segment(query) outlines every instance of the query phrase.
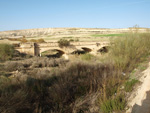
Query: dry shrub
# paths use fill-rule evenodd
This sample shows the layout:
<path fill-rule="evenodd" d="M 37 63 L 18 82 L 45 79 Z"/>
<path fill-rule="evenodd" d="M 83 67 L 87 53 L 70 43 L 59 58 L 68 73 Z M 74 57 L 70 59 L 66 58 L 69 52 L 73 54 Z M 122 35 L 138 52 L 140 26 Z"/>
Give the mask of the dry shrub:
<path fill-rule="evenodd" d="M 31 68 L 36 68 L 49 67 L 57 67 L 57 66 L 65 64 L 65 63 L 68 61 L 61 58 L 55 59 L 50 59 L 46 57 L 33 57 L 35 58 L 31 59 L 28 61 L 26 62 L 31 62 Z"/>
<path fill-rule="evenodd" d="M 82 112 L 85 113 L 83 112 L 94 113 L 98 113 L 99 109 L 99 106 L 96 105 L 97 98 L 98 98 L 100 93 L 98 92 L 94 93 L 91 93 L 84 96 L 80 98 L 76 99 L 75 104 L 74 102 L 72 113 L 78 113 Z"/>
<path fill-rule="evenodd" d="M 49 77 L 51 77 L 51 72 L 52 74 L 51 70 L 53 69 L 49 68 L 36 68 L 32 70 L 27 74 L 31 75 L 29 76 L 37 79 L 44 79 L 42 78 L 47 79 Z"/>
<path fill-rule="evenodd" d="M 17 83 L 9 85 L 9 91 L 7 90 L 4 92 L 7 94 L 5 97 L 1 96 L 0 99 L 1 105 L 0 103 L 0 108 L 3 112 L 5 111 L 10 112 L 8 111 L 15 112 L 13 111 L 19 112 L 20 110 L 29 111 L 36 112 L 34 111 L 43 112 L 71 112 L 75 111 L 84 110 L 84 106 L 83 104 L 81 108 L 77 107 L 78 100 L 79 100 L 83 97 L 85 97 L 83 101 L 85 101 L 85 105 L 87 103 L 86 96 L 87 98 L 89 94 L 94 94 L 102 88 L 103 80 L 108 77 L 116 74 L 113 69 L 114 69 L 114 67 L 108 64 L 91 64 L 84 62 L 71 62 L 67 64 L 66 63 L 66 67 L 61 67 L 54 70 L 43 69 L 36 72 L 35 76 L 31 75 L 27 75 L 28 77 L 26 81 L 18 82 L 22 80 L 18 79 L 16 81 Z M 10 96 L 13 101 L 9 101 L 6 99 L 10 99 Z M 92 104 L 95 104 L 95 101 L 93 100 Z M 7 85 L 4 89 L 8 89 Z M 10 86 L 14 86 L 12 90 Z M 3 90 L 0 95 L 3 95 Z M 3 105 L 6 103 L 7 107 Z M 20 106 L 26 106 L 23 108 Z M 19 107 L 16 107 L 17 104 Z M 8 92 L 11 91 L 12 93 Z M 9 95 L 9 97 L 6 96 Z"/>
<path fill-rule="evenodd" d="M 6 62 L 4 66 L 6 68 L 4 69 L 11 72 L 12 71 L 17 71 L 17 70 L 19 71 L 30 68 L 33 69 L 31 68 L 36 68 L 51 67 L 56 67 L 61 65 L 65 65 L 68 61 L 61 58 L 55 59 L 50 59 L 46 57 L 34 57 L 32 58 L 20 61 L 10 61 Z"/>
<path fill-rule="evenodd" d="M 58 81 L 59 82 L 54 84 L 51 90 L 56 95 L 52 95 L 54 99 L 58 101 L 60 103 L 56 103 L 60 106 L 62 106 L 63 107 L 58 109 L 60 110 L 62 110 L 61 112 L 65 111 L 66 112 L 72 112 L 73 108 L 75 111 L 74 105 L 73 103 L 78 99 L 91 93 L 97 92 L 98 90 L 102 88 L 103 78 L 107 77 L 112 75 L 113 74 L 108 72 L 113 72 L 113 67 L 112 67 L 108 65 L 96 64 L 91 64 L 93 65 L 86 63 L 81 62 L 83 63 L 76 63 L 68 65 L 68 67 L 64 70 L 57 73 L 57 77 L 59 75 Z M 56 106 L 58 105 L 55 105 L 55 108 L 57 108 Z"/>
<path fill-rule="evenodd" d="M 13 71 L 18 71 L 16 70 L 20 71 L 24 69 L 23 63 L 15 61 L 9 61 L 5 63 L 5 70 L 10 71 L 10 72 Z"/>

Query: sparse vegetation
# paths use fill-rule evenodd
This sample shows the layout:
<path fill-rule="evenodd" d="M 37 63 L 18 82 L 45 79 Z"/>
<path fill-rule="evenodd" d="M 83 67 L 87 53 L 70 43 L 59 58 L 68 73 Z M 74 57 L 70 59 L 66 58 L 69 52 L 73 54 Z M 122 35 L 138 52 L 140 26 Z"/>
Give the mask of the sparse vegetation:
<path fill-rule="evenodd" d="M 124 95 L 117 95 L 115 96 L 114 96 L 110 99 L 108 99 L 104 101 L 103 102 L 100 106 L 101 107 L 101 111 L 104 113 L 112 113 L 114 111 L 122 112 L 120 111 L 124 110 L 125 106 L 126 106 L 126 102 L 125 97 Z"/>
<path fill-rule="evenodd" d="M 139 80 L 133 79 L 131 80 L 126 82 L 125 84 L 125 88 L 124 88 L 126 92 L 131 92 L 133 90 L 133 86 L 140 81 L 137 81 Z"/>
<path fill-rule="evenodd" d="M 70 39 L 74 38 L 70 36 L 68 37 L 63 37 L 63 39 Z"/>
<path fill-rule="evenodd" d="M 61 39 L 58 41 L 59 47 L 66 47 L 70 46 L 70 41 L 69 41 L 65 39 Z"/>
<path fill-rule="evenodd" d="M 94 37 L 121 37 L 126 35 L 124 34 L 95 34 L 90 36 Z"/>
<path fill-rule="evenodd" d="M 0 100 L 1 104 L 0 108 L 1 112 L 7 111 L 8 112 L 9 112 L 11 108 L 11 112 L 15 112 L 14 111 L 18 112 L 23 109 L 26 113 L 29 110 L 33 111 L 37 110 L 41 110 L 43 112 L 51 112 L 49 111 L 58 112 L 72 112 L 74 105 L 70 105 L 73 103 L 78 99 L 81 97 L 89 94 L 89 92 L 93 93 L 97 91 L 101 86 L 102 81 L 103 77 L 103 74 L 108 72 L 113 69 L 110 65 L 110 67 L 105 67 L 104 65 L 100 64 L 94 64 L 82 63 L 76 62 L 78 63 L 69 63 L 65 68 L 61 67 L 55 70 L 56 71 L 43 70 L 39 72 L 38 70 L 38 72 L 34 70 L 27 72 L 29 75 L 25 75 L 24 76 L 23 71 L 21 75 L 16 75 L 17 77 L 16 82 L 12 82 L 6 83 L 9 85 L 6 85 L 0 89 L 1 95 L 7 94 L 7 92 L 9 96 L 1 96 Z M 6 99 L 10 98 L 11 96 L 12 102 L 8 102 Z M 23 78 L 26 80 L 25 83 L 20 82 Z M 111 76 L 110 72 L 106 76 Z M 14 106 L 18 105 L 21 107 L 16 107 Z M 21 106 L 25 106 L 22 109 Z M 28 66 L 26 68 L 23 66 L 25 70 Z M 2 106 L 5 104 L 7 106 Z M 67 96 L 67 98 L 63 98 Z M 8 80 L 11 81 L 11 79 Z M 32 100 L 33 104 L 31 102 Z M 31 76 L 29 73 L 30 72 Z M 46 72 L 45 74 L 43 73 Z"/>
<path fill-rule="evenodd" d="M 112 44 L 109 52 L 103 62 L 96 62 L 93 60 L 95 57 L 89 53 L 81 56 L 81 60 L 74 61 L 70 61 L 62 59 L 51 59 L 43 57 L 35 57 L 28 59 L 20 61 L 10 61 L 3 63 L 0 67 L 0 112 L 4 113 L 5 112 L 10 113 L 17 112 L 15 113 L 24 112 L 45 112 L 62 113 L 91 112 L 91 107 L 96 106 L 98 107 L 98 110 L 92 112 L 101 112 L 105 113 L 118 112 L 123 112 L 126 105 L 126 92 L 129 92 L 133 90 L 133 86 L 138 82 L 136 79 L 129 80 L 129 74 L 132 70 L 138 66 L 138 64 L 144 61 L 144 59 L 150 55 L 150 34 L 130 34 L 120 38 L 112 40 Z M 58 41 L 60 47 L 65 47 L 70 45 L 70 41 L 63 39 Z M 8 71 L 10 74 L 8 77 Z"/>
<path fill-rule="evenodd" d="M 37 39 L 33 39 L 29 40 L 29 42 L 42 43 L 46 42 L 43 40 L 45 39 L 40 38 L 40 39 L 35 40 Z"/>
<path fill-rule="evenodd" d="M 8 40 L 13 41 L 21 41 L 19 42 L 24 43 L 28 42 L 28 40 L 24 38 L 8 38 Z"/>
<path fill-rule="evenodd" d="M 32 42 L 39 43 L 44 43 L 45 42 L 44 39 L 40 38 L 41 39 L 34 39 L 28 40 L 25 38 L 8 38 L 8 40 L 13 41 L 20 41 L 22 43 Z"/>

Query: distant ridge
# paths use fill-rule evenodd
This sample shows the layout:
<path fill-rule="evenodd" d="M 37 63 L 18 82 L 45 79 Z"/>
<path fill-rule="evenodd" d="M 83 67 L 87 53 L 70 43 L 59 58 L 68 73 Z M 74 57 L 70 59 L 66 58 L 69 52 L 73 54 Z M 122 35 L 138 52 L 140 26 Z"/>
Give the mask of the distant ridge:
<path fill-rule="evenodd" d="M 79 34 L 103 34 L 118 33 L 124 33 L 128 32 L 132 30 L 133 31 L 137 30 L 137 28 L 121 28 L 117 29 L 105 28 L 35 28 L 37 29 L 32 29 L 16 30 L 4 31 L 0 31 L 0 37 L 4 38 L 8 38 L 14 36 L 12 37 L 17 36 L 21 36 L 32 37 L 36 36 L 51 35 L 64 35 Z M 141 32 L 147 32 L 145 31 L 150 30 L 150 28 L 138 28 L 138 31 Z"/>

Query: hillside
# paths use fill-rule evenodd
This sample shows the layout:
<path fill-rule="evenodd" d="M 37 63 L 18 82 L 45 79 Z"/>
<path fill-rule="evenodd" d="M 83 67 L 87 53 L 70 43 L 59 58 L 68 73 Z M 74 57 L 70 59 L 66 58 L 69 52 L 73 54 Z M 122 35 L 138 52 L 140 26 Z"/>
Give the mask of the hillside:
<path fill-rule="evenodd" d="M 150 29 L 144 28 L 131 28 L 117 29 L 113 29 L 91 28 L 40 28 L 36 29 L 31 29 L 19 30 L 5 31 L 1 31 L 0 33 L 0 37 L 5 38 L 17 37 L 20 36 L 32 37 L 50 35 L 73 35 L 90 34 L 109 34 L 122 33 L 126 33 L 131 31 L 135 31 L 138 30 L 140 32 L 145 32 Z"/>

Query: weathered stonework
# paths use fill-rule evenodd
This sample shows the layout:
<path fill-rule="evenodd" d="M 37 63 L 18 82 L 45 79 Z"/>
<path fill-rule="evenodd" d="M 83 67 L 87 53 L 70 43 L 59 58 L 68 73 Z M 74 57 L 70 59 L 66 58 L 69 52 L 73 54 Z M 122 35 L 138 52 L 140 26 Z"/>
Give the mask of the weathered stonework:
<path fill-rule="evenodd" d="M 75 51 L 78 50 L 82 50 L 90 52 L 92 54 L 97 54 L 98 50 L 105 46 L 107 46 L 110 44 L 107 42 L 74 42 L 76 43 L 72 43 L 71 46 L 62 48 L 61 49 L 58 45 L 58 43 L 21 43 L 19 47 L 16 47 L 16 50 L 20 51 L 18 52 L 29 54 L 33 56 L 40 56 L 41 53 L 45 51 L 51 50 L 55 50 L 63 52 L 65 54 L 70 54 Z"/>

